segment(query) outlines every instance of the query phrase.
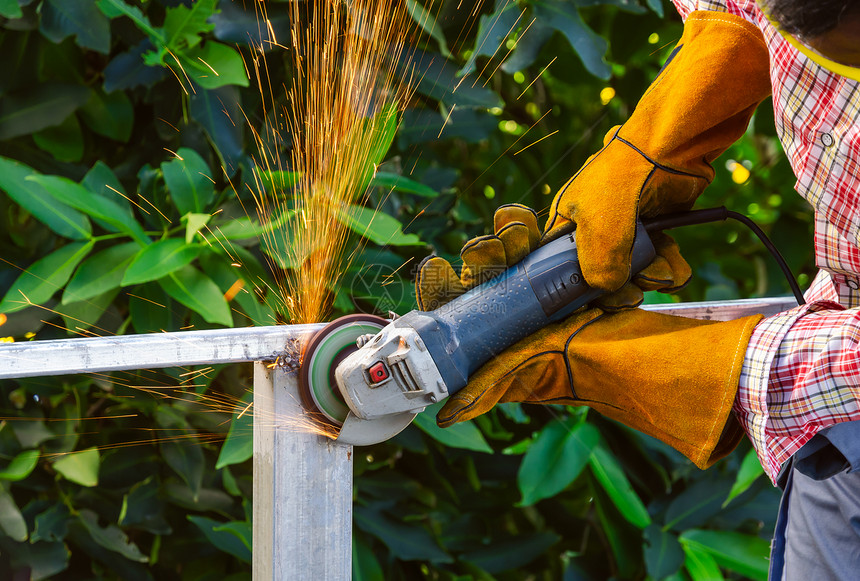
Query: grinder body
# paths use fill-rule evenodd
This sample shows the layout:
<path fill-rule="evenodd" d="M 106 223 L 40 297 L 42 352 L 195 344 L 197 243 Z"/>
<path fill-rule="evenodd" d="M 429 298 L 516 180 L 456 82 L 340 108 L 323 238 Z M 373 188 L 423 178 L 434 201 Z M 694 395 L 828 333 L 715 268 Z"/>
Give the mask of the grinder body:
<path fill-rule="evenodd" d="M 339 391 L 350 410 L 337 441 L 361 445 L 385 440 L 401 430 L 425 407 L 455 393 L 466 386 L 471 375 L 486 362 L 515 343 L 552 323 L 563 319 L 601 295 L 603 291 L 589 287 L 583 278 L 579 264 L 575 231 L 537 249 L 520 262 L 489 281 L 472 289 L 432 312 L 412 311 L 392 322 L 337 365 L 334 375 Z M 656 252 L 642 224 L 637 227 L 631 259 L 633 273 L 640 271 L 653 261 Z"/>

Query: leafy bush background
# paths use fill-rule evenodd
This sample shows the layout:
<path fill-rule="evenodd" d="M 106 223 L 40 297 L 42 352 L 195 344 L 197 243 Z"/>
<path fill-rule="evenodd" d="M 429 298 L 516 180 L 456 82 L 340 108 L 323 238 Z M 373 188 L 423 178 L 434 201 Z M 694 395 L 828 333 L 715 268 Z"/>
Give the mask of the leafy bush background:
<path fill-rule="evenodd" d="M 236 0 L 149 0 L 138 5 L 119 0 L 0 0 L 0 292 L 1 336 L 23 340 L 274 323 L 276 296 L 249 292 L 255 282 L 273 280 L 253 212 L 254 148 L 242 113 L 254 124 L 280 104 L 264 103 L 245 75 L 249 41 L 262 42 L 253 3 Z M 664 445 L 582 409 L 505 405 L 475 421 L 441 432 L 427 413 L 399 437 L 356 454 L 354 579 L 670 579 L 765 578 L 767 546 L 778 499 L 746 446 L 705 474 Z M 542 209 L 613 125 L 624 121 L 682 31 L 668 1 L 533 0 L 482 2 L 479 21 L 455 0 L 444 0 L 423 61 L 427 75 L 406 113 L 364 204 L 390 215 L 364 231 L 361 252 L 334 295 L 335 312 L 412 309 L 410 265 L 431 251 L 454 258 L 465 239 L 485 232 L 496 206 L 517 201 Z M 250 370 L 236 366 L 3 381 L 0 432 L 0 577 L 7 579 L 247 579 L 250 571 L 250 421 L 223 404 L 218 412 L 197 403 L 198 393 L 224 402 L 250 399 Z M 792 190 L 793 177 L 774 137 L 769 106 L 764 104 L 745 137 L 717 162 L 717 178 L 699 205 L 725 204 L 752 216 L 768 230 L 804 283 L 811 273 L 810 213 Z M 681 298 L 695 300 L 786 294 L 787 286 L 751 234 L 728 223 L 676 232 L 697 276 Z M 267 3 L 272 29 L 281 44 L 289 39 L 286 3 Z M 281 49 L 266 54 L 273 87 L 290 78 Z M 387 274 L 411 260 L 384 288 L 367 273 Z M 182 62 L 188 78 L 177 77 L 173 59 Z M 457 92 L 458 70 L 471 76 Z M 221 73 L 213 77 L 197 57 Z"/>

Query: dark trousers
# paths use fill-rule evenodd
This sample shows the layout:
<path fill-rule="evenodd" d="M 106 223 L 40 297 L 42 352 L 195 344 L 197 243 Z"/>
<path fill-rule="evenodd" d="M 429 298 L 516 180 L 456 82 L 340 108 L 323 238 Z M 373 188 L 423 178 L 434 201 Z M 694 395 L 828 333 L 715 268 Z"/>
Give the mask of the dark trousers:
<path fill-rule="evenodd" d="M 771 561 L 770 581 L 819 581 L 860 579 L 860 469 L 860 422 L 850 422 L 822 431 L 790 460 L 781 472 L 780 483 L 784 490 L 775 532 Z"/>

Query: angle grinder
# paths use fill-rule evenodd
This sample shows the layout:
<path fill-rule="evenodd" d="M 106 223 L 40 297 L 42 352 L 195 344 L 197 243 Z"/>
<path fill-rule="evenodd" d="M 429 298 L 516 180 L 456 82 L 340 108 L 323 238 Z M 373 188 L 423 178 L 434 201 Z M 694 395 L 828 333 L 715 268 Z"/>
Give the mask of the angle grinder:
<path fill-rule="evenodd" d="M 424 312 L 415 310 L 391 321 L 372 315 L 349 315 L 333 321 L 313 336 L 304 349 L 298 380 L 304 407 L 321 422 L 339 429 L 338 443 L 367 446 L 387 440 L 403 430 L 425 407 L 444 399 L 466 386 L 470 376 L 485 363 L 513 344 L 553 322 L 560 321 L 604 293 L 587 285 L 579 267 L 575 230 L 537 249 L 516 265 L 435 310 Z M 651 263 L 656 252 L 647 232 L 734 218 L 751 225 L 772 252 L 776 250 L 749 219 L 722 207 L 667 215 L 637 226 L 631 258 L 632 272 L 638 272 Z M 780 266 L 791 275 L 782 260 Z"/>

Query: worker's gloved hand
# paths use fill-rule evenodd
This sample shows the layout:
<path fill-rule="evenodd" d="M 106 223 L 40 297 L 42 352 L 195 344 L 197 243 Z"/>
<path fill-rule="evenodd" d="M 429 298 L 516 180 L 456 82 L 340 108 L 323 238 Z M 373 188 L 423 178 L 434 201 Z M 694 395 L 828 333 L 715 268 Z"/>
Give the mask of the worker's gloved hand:
<path fill-rule="evenodd" d="M 521 204 L 508 204 L 498 208 L 494 215 L 494 234 L 475 238 L 466 243 L 461 252 L 462 267 L 459 277 L 447 260 L 437 256 L 426 257 L 419 267 L 419 272 L 416 284 L 416 296 L 420 310 L 434 310 L 473 287 L 497 275 L 510 266 L 517 263 L 539 246 L 540 232 L 535 211 Z M 678 269 L 677 260 L 683 261 L 675 243 L 668 235 L 656 233 L 651 235 L 657 255 L 651 265 L 636 275 L 633 283 L 626 284 L 620 291 L 600 297 L 596 302 L 607 310 L 617 310 L 619 305 L 640 304 L 642 300 L 642 290 L 656 290 L 663 287 Z"/>
<path fill-rule="evenodd" d="M 670 444 L 704 469 L 732 450 L 743 433 L 731 412 L 746 346 L 759 316 L 719 323 L 656 314 L 638 309 L 612 313 L 597 307 L 583 310 L 520 341 L 480 368 L 466 387 L 449 398 L 436 417 L 442 428 L 482 414 L 499 402 L 519 402 L 587 405 L 608 416 Z M 516 263 L 538 246 L 538 226 L 534 211 L 518 204 L 499 207 L 494 218 L 494 235 L 477 237 L 466 244 L 461 253 L 463 264 L 460 277 L 446 260 L 432 255 L 421 263 L 416 281 L 416 294 L 421 310 L 436 309 L 477 284 L 484 282 Z"/>
<path fill-rule="evenodd" d="M 701 321 L 635 309 L 612 313 L 594 308 L 579 312 L 522 340 L 483 366 L 470 380 L 467 386 L 450 397 L 437 415 L 437 423 L 443 427 L 481 415 L 499 402 L 524 402 L 554 404 L 586 405 L 609 417 L 663 441 L 687 456 L 699 467 L 706 468 L 730 452 L 738 444 L 743 432 L 731 411 L 749 337 L 760 316 L 725 322 Z"/>
<path fill-rule="evenodd" d="M 689 209 L 715 175 L 710 163 L 743 134 L 756 106 L 770 93 L 769 56 L 760 30 L 740 17 L 721 12 L 696 11 L 688 16 L 681 40 L 625 125 L 611 129 L 604 139 L 604 145 L 559 192 L 552 203 L 543 241 L 553 240 L 576 224 L 578 249 L 583 275 L 588 285 L 612 292 L 620 290 L 630 277 L 630 257 L 637 216 L 642 219 Z M 690 277 L 690 270 L 673 243 L 663 242 L 659 258 L 652 271 L 632 280 L 643 289 L 670 291 L 684 286 Z M 613 307 L 634 306 L 642 299 L 635 289 L 627 288 L 622 294 L 608 300 Z"/>
<path fill-rule="evenodd" d="M 473 287 L 501 273 L 508 267 L 519 262 L 538 246 L 540 232 L 535 211 L 521 204 L 508 204 L 498 208 L 494 215 L 494 234 L 475 238 L 466 243 L 461 252 L 462 265 L 460 276 L 456 274 L 448 261 L 438 256 L 429 256 L 419 265 L 416 283 L 416 299 L 421 310 L 434 310 Z"/>

